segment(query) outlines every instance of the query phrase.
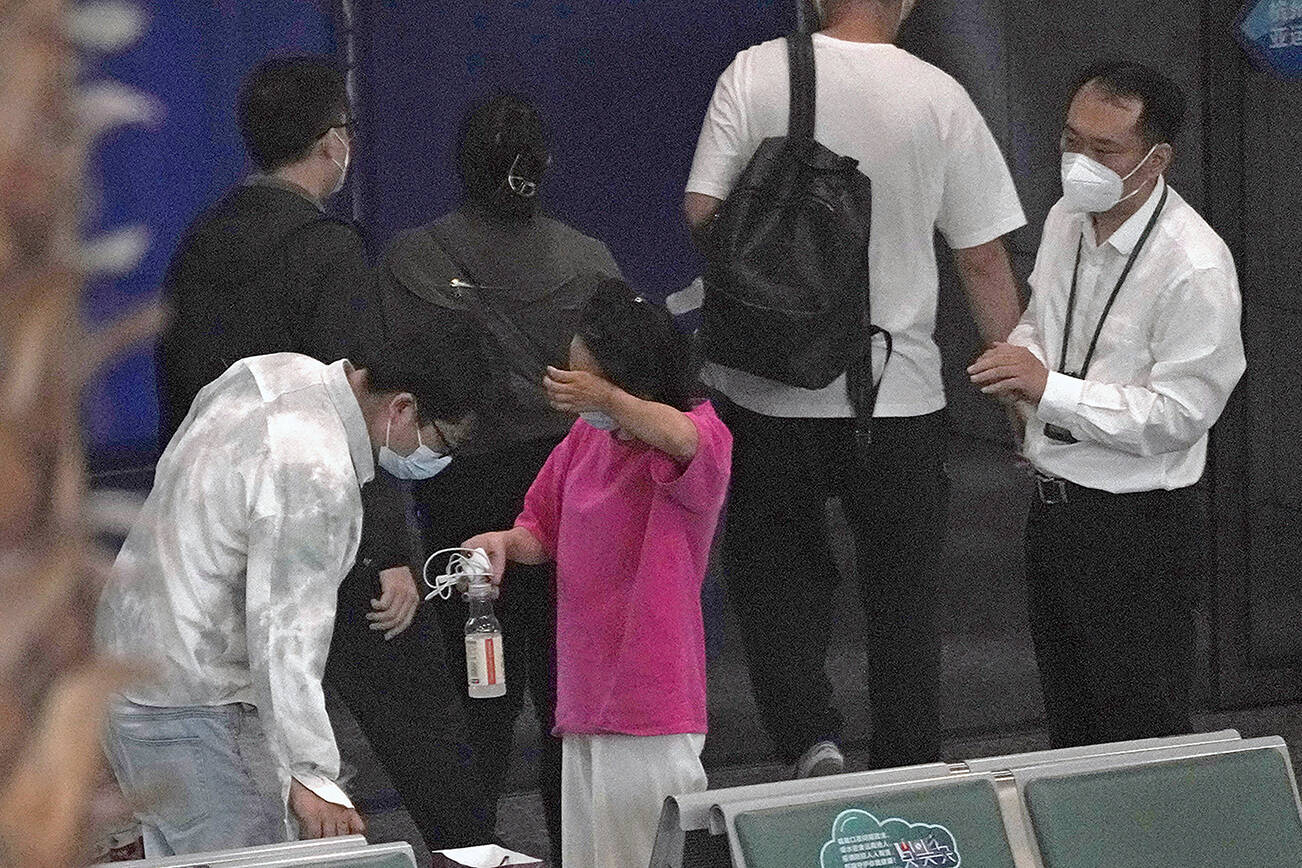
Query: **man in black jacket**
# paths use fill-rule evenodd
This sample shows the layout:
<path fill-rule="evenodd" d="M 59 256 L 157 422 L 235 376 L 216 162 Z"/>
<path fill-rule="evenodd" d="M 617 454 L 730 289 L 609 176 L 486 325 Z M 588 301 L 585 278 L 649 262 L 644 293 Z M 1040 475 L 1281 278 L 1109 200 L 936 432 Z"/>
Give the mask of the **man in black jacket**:
<path fill-rule="evenodd" d="M 326 59 L 288 56 L 263 61 L 246 79 L 238 101 L 239 128 L 257 172 L 200 215 L 190 226 L 169 268 L 163 293 L 173 317 L 159 344 L 157 365 L 161 444 L 164 448 L 186 416 L 197 393 L 240 358 L 279 352 L 299 352 L 329 363 L 344 357 L 362 361 L 384 341 L 381 311 L 368 301 L 371 283 L 361 235 L 353 224 L 325 213 L 322 203 L 342 187 L 349 167 L 352 120 L 343 74 Z M 381 471 L 363 490 L 364 523 L 357 561 L 339 589 L 335 631 L 326 677 L 354 716 L 388 772 L 427 844 L 432 848 L 482 843 L 493 834 L 456 690 L 461 682 L 448 674 L 436 621 L 420 613 L 405 526 L 405 494 L 391 475 Z"/>
<path fill-rule="evenodd" d="M 342 187 L 350 159 L 350 113 L 343 74 L 327 61 L 306 56 L 266 60 L 248 76 L 239 95 L 238 122 L 256 172 L 193 221 L 169 267 L 162 293 L 173 319 L 161 338 L 157 359 L 161 446 L 165 445 L 186 415 L 197 392 L 240 358 L 281 351 L 299 352 L 327 362 L 355 355 L 365 322 L 367 267 L 361 236 L 353 224 L 324 213 L 323 202 Z"/>

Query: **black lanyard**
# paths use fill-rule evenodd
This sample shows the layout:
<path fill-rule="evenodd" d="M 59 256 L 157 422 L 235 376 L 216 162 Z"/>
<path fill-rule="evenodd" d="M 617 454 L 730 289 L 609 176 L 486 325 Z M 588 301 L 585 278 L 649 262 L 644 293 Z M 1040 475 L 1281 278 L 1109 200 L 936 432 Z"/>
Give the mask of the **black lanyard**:
<path fill-rule="evenodd" d="M 1163 210 L 1169 191 L 1169 187 L 1165 187 L 1157 207 L 1132 251 L 1124 268 L 1100 317 L 1080 370 L 1072 375 L 1083 379 L 1087 373 L 1106 320 L 1121 289 Z M 1066 364 L 1077 296 L 1079 268 L 1083 247 L 1083 234 L 1078 243 L 1064 331 L 1064 336 L 1058 369 L 1059 373 L 1065 373 Z"/>

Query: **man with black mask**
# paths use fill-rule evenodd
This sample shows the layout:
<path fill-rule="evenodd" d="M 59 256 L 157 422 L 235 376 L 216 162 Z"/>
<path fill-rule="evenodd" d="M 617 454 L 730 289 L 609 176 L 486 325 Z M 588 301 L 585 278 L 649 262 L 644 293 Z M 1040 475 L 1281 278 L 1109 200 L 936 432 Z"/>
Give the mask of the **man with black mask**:
<path fill-rule="evenodd" d="M 494 377 L 499 414 L 458 450 L 456 461 L 436 478 L 415 485 L 417 511 L 429 552 L 455 545 L 487 528 L 509 526 L 520 512 L 526 491 L 554 446 L 565 436 L 574 418 L 549 408 L 542 386 L 547 365 L 566 367 L 568 345 L 582 308 L 602 278 L 621 276 L 607 245 L 539 212 L 539 192 L 551 159 L 543 122 L 533 105 L 517 97 L 502 94 L 483 103 L 467 114 L 460 135 L 459 164 L 465 202 L 455 211 L 395 239 L 376 276 L 387 328 L 396 339 L 413 332 L 437 335 L 467 313 L 491 332 L 503 353 Z M 461 691 L 491 808 L 510 760 L 514 724 L 528 684 L 542 731 L 540 785 L 554 854 L 560 852 L 560 742 L 551 734 L 555 703 L 555 638 L 554 573 L 550 566 L 510 566 L 497 609 L 506 638 L 507 695 L 499 699 L 470 699 Z M 464 665 L 465 606 L 458 601 L 438 604 L 451 670 Z"/>

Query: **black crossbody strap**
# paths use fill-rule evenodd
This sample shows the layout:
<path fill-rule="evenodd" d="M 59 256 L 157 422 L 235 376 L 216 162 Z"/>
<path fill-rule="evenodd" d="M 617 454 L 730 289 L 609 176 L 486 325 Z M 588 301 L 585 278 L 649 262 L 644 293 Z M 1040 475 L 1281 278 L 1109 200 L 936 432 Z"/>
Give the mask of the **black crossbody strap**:
<path fill-rule="evenodd" d="M 467 267 L 466 261 L 458 255 L 454 239 L 439 226 L 431 226 L 426 230 L 434 243 L 466 278 L 465 285 L 449 287 L 448 291 L 455 298 L 465 304 L 479 324 L 501 339 L 507 339 L 507 345 L 514 345 L 531 351 L 534 359 L 544 366 L 549 363 L 550 355 L 547 348 L 534 336 L 526 333 L 506 314 L 500 311 L 483 297 L 476 276 L 477 269 Z M 517 364 L 518 369 L 527 373 L 532 370 Z"/>
<path fill-rule="evenodd" d="M 810 33 L 797 33 L 787 37 L 791 101 L 789 115 L 788 139 L 810 141 L 814 139 L 816 105 L 815 64 L 812 37 Z"/>
<path fill-rule="evenodd" d="M 872 442 L 873 415 L 882 379 L 874 377 L 872 343 L 870 339 L 863 358 L 847 372 L 847 390 L 855 415 L 856 448 L 865 450 Z M 870 338 L 881 334 L 885 343 L 886 353 L 883 365 L 883 376 L 893 354 L 893 338 L 890 332 L 875 325 L 869 327 Z M 861 451 L 860 458 L 866 457 Z"/>

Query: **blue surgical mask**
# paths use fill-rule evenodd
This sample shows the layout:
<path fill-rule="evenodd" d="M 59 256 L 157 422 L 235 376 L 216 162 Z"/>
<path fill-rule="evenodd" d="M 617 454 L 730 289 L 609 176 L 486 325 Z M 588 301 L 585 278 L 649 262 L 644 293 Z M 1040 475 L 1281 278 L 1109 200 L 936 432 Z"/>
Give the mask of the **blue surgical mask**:
<path fill-rule="evenodd" d="M 379 463 L 382 468 L 398 479 L 421 480 L 432 478 L 445 469 L 452 461 L 452 455 L 440 455 L 422 443 L 419 426 L 417 428 L 418 446 L 410 455 L 402 456 L 393 451 L 388 445 L 392 419 L 386 426 L 386 443 L 379 451 Z"/>
<path fill-rule="evenodd" d="M 605 431 L 612 431 L 618 427 L 618 422 L 612 417 L 604 412 L 596 411 L 587 411 L 580 414 L 580 418 L 588 424 L 595 428 Z"/>

